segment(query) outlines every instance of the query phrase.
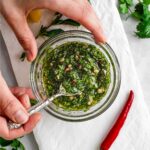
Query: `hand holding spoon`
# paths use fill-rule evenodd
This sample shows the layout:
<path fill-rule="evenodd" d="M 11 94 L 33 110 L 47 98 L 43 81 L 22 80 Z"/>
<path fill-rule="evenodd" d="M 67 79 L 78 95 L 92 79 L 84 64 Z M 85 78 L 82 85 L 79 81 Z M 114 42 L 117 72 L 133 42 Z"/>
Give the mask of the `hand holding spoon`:
<path fill-rule="evenodd" d="M 57 94 L 54 95 L 47 99 L 48 100 L 42 101 L 40 102 L 35 105 L 28 110 L 29 116 L 30 116 L 34 113 L 39 111 L 49 105 L 52 101 L 58 97 L 63 96 L 69 96 L 80 95 L 81 93 L 82 92 L 72 93 L 67 93 L 63 86 L 61 85 L 60 84 L 59 91 L 58 90 Z M 21 127 L 22 124 L 18 124 L 14 122 L 10 121 L 8 123 L 8 128 L 11 129 L 16 129 L 20 127 Z"/>

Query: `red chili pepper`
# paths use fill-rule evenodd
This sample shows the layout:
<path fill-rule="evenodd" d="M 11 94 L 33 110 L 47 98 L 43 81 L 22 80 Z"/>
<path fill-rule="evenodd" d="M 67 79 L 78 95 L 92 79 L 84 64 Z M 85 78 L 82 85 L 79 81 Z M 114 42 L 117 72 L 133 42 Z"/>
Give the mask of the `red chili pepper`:
<path fill-rule="evenodd" d="M 106 137 L 102 143 L 100 147 L 100 150 L 109 150 L 110 147 L 118 135 L 126 119 L 131 106 L 134 98 L 134 94 L 132 90 L 131 90 L 127 101 L 122 111 L 117 120 L 111 129 Z"/>

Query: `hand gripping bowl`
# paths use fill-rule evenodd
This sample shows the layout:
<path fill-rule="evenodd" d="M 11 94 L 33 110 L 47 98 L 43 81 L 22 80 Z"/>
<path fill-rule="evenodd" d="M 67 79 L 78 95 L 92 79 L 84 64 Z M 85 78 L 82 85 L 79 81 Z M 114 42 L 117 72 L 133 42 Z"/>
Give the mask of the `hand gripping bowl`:
<path fill-rule="evenodd" d="M 47 55 L 46 51 L 49 46 L 53 49 L 57 46 L 61 45 L 67 42 L 75 42 L 73 41 L 88 43 L 93 45 L 97 47 L 105 56 L 109 62 L 110 66 L 111 82 L 109 86 L 108 90 L 106 94 L 96 105 L 92 106 L 89 110 L 85 111 L 67 111 L 57 107 L 52 101 L 49 106 L 45 108 L 48 112 L 54 116 L 63 120 L 72 121 L 83 121 L 88 120 L 100 115 L 101 114 L 108 109 L 115 99 L 119 91 L 121 80 L 121 76 L 119 64 L 116 56 L 114 52 L 110 46 L 106 43 L 107 44 L 96 44 L 92 35 L 93 34 L 83 31 L 74 30 L 72 31 L 66 31 L 60 34 L 59 35 L 49 39 L 44 43 L 43 43 L 39 49 L 39 51 L 36 60 L 32 63 L 30 73 L 30 81 L 33 92 L 37 100 L 40 101 L 46 100 L 48 97 L 43 86 L 42 75 L 42 66 L 43 58 Z"/>

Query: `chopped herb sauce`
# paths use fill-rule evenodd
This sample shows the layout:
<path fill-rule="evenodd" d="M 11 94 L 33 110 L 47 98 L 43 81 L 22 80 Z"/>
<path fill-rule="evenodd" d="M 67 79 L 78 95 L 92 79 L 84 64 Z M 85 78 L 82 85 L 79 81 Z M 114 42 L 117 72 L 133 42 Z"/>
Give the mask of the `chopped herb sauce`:
<path fill-rule="evenodd" d="M 99 102 L 106 94 L 109 87 L 111 81 L 110 72 L 110 65 L 107 59 L 104 55 L 98 48 L 93 45 L 87 43 L 79 42 L 68 42 L 59 46 L 54 49 L 49 48 L 43 62 L 42 72 L 43 84 L 45 89 L 48 96 L 51 96 L 57 92 L 61 83 L 68 93 L 75 93 L 81 90 L 82 94 L 74 96 L 68 97 L 63 96 L 56 99 L 52 102 L 57 106 L 63 108 L 64 110 L 71 111 L 79 110 L 86 111 L 91 107 Z"/>

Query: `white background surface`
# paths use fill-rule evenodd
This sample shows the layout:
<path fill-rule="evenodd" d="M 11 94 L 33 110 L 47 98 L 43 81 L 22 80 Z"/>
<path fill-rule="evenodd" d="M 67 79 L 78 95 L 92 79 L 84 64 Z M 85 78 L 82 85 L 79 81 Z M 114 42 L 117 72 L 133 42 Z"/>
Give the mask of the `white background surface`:
<path fill-rule="evenodd" d="M 130 49 L 132 53 L 136 69 L 142 88 L 144 95 L 145 101 L 148 107 L 150 113 L 150 38 L 148 39 L 140 39 L 137 37 L 135 37 L 134 32 L 136 27 L 136 23 L 133 19 L 129 18 L 127 21 L 123 20 L 123 24 L 126 32 L 130 47 Z"/>
<path fill-rule="evenodd" d="M 144 40 L 139 39 L 133 35 L 135 30 L 135 23 L 133 20 L 129 19 L 128 21 L 123 21 L 124 26 L 126 31 L 130 46 L 130 49 L 133 55 L 134 61 L 139 78 L 142 88 L 147 106 L 148 106 L 150 112 L 150 100 L 149 102 L 150 94 L 149 90 L 150 88 L 150 72 L 149 68 L 150 64 L 150 39 L 146 39 Z M 4 52 L 6 48 L 3 41 L 2 40 L 1 36 L 0 39 L 0 68 L 6 80 L 9 85 L 16 85 L 16 84 L 11 67 L 9 60 L 8 62 L 8 58 L 7 51 L 5 54 Z M 29 137 L 24 139 L 25 145 L 28 147 L 27 150 L 37 150 L 38 148 L 33 144 L 31 143 L 35 143 L 33 141 L 33 137 L 31 136 Z"/>

